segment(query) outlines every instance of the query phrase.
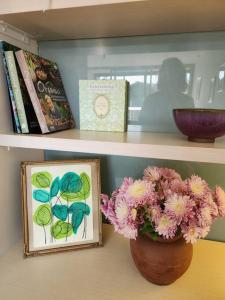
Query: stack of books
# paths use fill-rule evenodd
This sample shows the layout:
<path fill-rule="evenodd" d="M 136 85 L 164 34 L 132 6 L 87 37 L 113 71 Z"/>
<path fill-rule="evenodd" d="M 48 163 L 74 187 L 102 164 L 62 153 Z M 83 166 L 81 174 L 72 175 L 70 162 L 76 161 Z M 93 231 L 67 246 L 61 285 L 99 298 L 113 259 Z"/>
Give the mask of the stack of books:
<path fill-rule="evenodd" d="M 29 52 L 18 48 L 6 42 L 2 41 L 0 43 L 0 53 L 2 57 L 5 74 L 7 82 L 11 109 L 14 132 L 19 133 L 47 133 L 74 127 L 74 121 L 64 88 L 57 64 L 51 61 Z"/>

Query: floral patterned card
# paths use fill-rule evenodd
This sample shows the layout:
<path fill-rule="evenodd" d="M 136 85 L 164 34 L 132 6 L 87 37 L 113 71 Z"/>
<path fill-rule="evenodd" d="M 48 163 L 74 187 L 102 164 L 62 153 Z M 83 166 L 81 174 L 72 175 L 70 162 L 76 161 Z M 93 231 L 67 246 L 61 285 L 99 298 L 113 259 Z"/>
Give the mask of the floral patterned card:
<path fill-rule="evenodd" d="M 83 130 L 110 131 L 118 132 L 122 132 L 126 131 L 127 102 L 127 89 L 128 85 L 127 81 L 123 80 L 79 80 L 79 93 L 80 115 L 80 129 Z"/>

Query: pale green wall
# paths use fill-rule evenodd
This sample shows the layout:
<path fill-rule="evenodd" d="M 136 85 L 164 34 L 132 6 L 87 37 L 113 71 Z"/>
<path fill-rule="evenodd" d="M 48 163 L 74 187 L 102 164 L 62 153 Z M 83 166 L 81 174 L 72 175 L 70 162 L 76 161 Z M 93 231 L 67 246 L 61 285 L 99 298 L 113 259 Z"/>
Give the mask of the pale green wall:
<path fill-rule="evenodd" d="M 149 122 L 143 126 L 143 120 L 134 115 L 130 115 L 129 130 L 176 131 L 172 118 L 171 110 L 174 106 L 185 107 L 191 106 L 189 100 L 193 99 L 194 107 L 214 107 L 225 108 L 225 84 L 223 75 L 225 70 L 225 32 L 208 33 L 169 35 L 121 38 L 46 42 L 40 43 L 40 54 L 50 59 L 58 62 L 66 90 L 78 127 L 79 123 L 78 85 L 78 79 L 94 79 L 97 75 L 106 76 L 137 76 L 126 78 L 133 80 L 130 89 L 130 101 L 129 106 L 142 108 L 144 100 L 154 100 L 155 105 L 148 108 Z M 185 177 L 192 174 L 201 175 L 212 187 L 216 184 L 221 184 L 225 189 L 225 167 L 221 165 L 159 160 L 133 158 L 127 157 L 101 156 L 102 191 L 108 193 L 121 183 L 123 176 L 141 177 L 144 168 L 148 165 L 156 165 L 174 168 Z M 157 93 L 157 85 L 150 87 L 139 80 L 145 77 L 148 82 L 151 74 L 153 83 L 163 61 L 168 58 L 178 58 L 185 67 L 186 72 L 191 72 L 191 80 L 189 85 L 188 96 L 181 91 L 175 93 L 180 78 L 176 76 L 179 71 L 173 61 L 165 72 L 167 77 L 164 81 L 163 92 Z M 220 220 L 213 227 L 208 238 L 218 240 L 225 241 L 225 220 Z M 100 157 L 96 155 L 88 155 L 48 151 L 46 155 L 48 159 L 76 158 L 81 157 Z M 158 102 L 163 103 L 163 108 L 159 108 Z"/>

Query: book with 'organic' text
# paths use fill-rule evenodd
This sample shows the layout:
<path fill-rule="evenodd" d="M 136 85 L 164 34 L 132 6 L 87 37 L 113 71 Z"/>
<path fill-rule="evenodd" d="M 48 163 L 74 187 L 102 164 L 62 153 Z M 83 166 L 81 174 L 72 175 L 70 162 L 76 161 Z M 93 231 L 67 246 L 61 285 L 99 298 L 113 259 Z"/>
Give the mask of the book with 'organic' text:
<path fill-rule="evenodd" d="M 42 133 L 46 133 L 65 129 L 74 127 L 74 122 L 69 103 L 67 99 L 58 67 L 56 63 L 24 50 L 19 50 L 16 54 L 17 59 L 32 103 L 41 129 Z"/>

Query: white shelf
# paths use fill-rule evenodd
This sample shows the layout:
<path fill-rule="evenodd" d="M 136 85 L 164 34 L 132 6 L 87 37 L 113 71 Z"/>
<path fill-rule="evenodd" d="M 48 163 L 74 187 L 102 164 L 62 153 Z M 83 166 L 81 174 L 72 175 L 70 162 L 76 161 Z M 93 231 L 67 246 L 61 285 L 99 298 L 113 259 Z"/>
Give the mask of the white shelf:
<path fill-rule="evenodd" d="M 37 149 L 65 151 L 89 153 L 94 153 L 110 155 L 117 155 L 135 157 L 140 157 L 164 159 L 174 160 L 193 161 L 225 164 L 225 138 L 218 138 L 215 143 L 209 144 L 188 142 L 185 136 L 177 134 L 151 133 L 143 132 L 133 132 L 121 133 L 86 131 L 81 131 L 77 129 L 72 129 L 70 130 L 44 135 L 21 135 L 10 133 L 8 134 L 0 133 L 0 146 Z"/>
<path fill-rule="evenodd" d="M 55 0 L 49 1 L 45 0 L 33 2 L 26 0 L 19 1 L 13 0 L 1 0 L 0 9 L 1 12 L 0 19 L 29 33 L 39 40 L 71 39 L 124 36 L 144 35 L 168 33 L 194 32 L 213 31 L 225 30 L 225 1 L 217 0 L 191 0 L 187 1 L 175 0 L 166 1 L 164 0 L 138 1 L 118 0 L 82 0 L 75 1 Z"/>
<path fill-rule="evenodd" d="M 100 5 L 114 4 L 130 2 L 135 2 L 142 1 L 144 0 L 66 0 L 68 1 L 60 0 L 41 0 L 37 1 L 21 0 L 19 2 L 16 0 L 1 0 L 0 7 L 1 14 L 20 13 L 24 12 L 45 11 L 52 9 L 60 9 L 80 7 Z"/>
<path fill-rule="evenodd" d="M 225 299 L 224 271 L 225 269 L 225 244 L 217 242 L 200 240 L 194 247 L 194 254 L 192 262 L 186 273 L 174 283 L 165 287 L 154 285 L 147 281 L 140 275 L 133 262 L 130 253 L 128 240 L 118 234 L 113 233 L 113 229 L 109 224 L 103 227 L 103 233 L 104 247 L 98 248 L 78 250 L 78 251 L 24 259 L 22 254 L 23 244 L 20 242 L 9 250 L 8 253 L 0 258 L 0 299 L 9 300 L 15 299 L 22 300 L 37 300 L 41 299 L 46 300 L 68 300 L 72 299 L 87 300 L 113 300 L 117 299 L 126 300 L 131 300 L 135 299 L 144 300 L 159 300 L 164 299 L 169 300 L 180 299 L 184 300 L 217 299 Z"/>

